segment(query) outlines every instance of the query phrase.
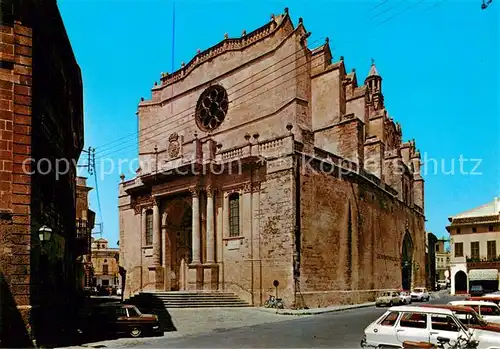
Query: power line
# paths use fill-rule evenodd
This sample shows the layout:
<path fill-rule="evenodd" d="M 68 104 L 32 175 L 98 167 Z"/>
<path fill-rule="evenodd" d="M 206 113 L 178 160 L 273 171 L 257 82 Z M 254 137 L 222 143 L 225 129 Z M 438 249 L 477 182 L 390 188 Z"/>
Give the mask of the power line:
<path fill-rule="evenodd" d="M 379 26 L 386 23 L 401 14 L 423 2 L 425 0 L 420 0 L 416 2 L 411 4 L 407 7 L 401 11 L 397 13 L 383 21 L 375 25 L 375 27 Z"/>
<path fill-rule="evenodd" d="M 258 94 L 242 102 L 232 106 L 233 108 L 240 105 L 244 104 L 253 99 L 265 93 L 267 93 L 272 89 L 277 88 L 277 87 L 294 79 L 297 79 L 295 75 L 290 78 Z M 130 145 L 132 146 L 125 147 L 116 151 L 106 154 L 100 157 L 100 159 L 111 155 L 116 154 L 126 149 L 133 147 L 135 145 Z M 154 130 L 159 132 L 154 134 L 147 138 L 140 141 L 141 144 L 152 139 L 152 138 L 161 134 L 162 133 L 161 129 Z M 289 74 L 294 71 L 310 63 L 311 62 L 306 62 L 286 73 L 281 75 L 280 77 Z M 192 123 L 191 119 L 183 122 L 176 126 L 176 128 L 182 127 L 184 125 L 188 123 Z M 317 65 L 311 66 L 311 70 L 324 64 L 321 60 Z M 249 92 L 252 92 L 265 86 L 269 84 L 265 83 Z M 270 111 L 271 108 L 269 108 L 265 111 Z M 243 95 L 239 97 L 246 96 Z M 231 101 L 232 102 L 235 100 Z M 170 125 L 165 125 L 168 126 Z"/>
<path fill-rule="evenodd" d="M 379 7 L 387 2 L 388 2 L 388 0 L 384 0 L 380 2 L 376 5 L 374 6 L 369 10 L 373 10 Z"/>
<path fill-rule="evenodd" d="M 393 9 L 398 6 L 406 0 L 400 0 L 395 6 L 389 7 L 384 10 L 380 12 L 379 12 L 373 16 L 372 15 L 369 19 L 370 21 L 376 18 L 392 9 Z"/>
<path fill-rule="evenodd" d="M 99 216 L 101 222 L 103 222 L 103 218 L 101 206 L 99 188 L 98 183 L 97 172 L 95 169 L 95 149 L 93 149 L 92 152 L 92 163 L 94 178 L 95 183 L 97 200 L 98 204 Z"/>
<path fill-rule="evenodd" d="M 424 13 L 443 4 L 444 4 L 446 0 L 441 0 L 436 2 L 432 5 L 423 10 Z"/>
<path fill-rule="evenodd" d="M 153 130 L 143 133 L 142 136 L 153 133 L 150 137 L 143 139 L 138 143 L 141 144 L 152 139 L 154 136 L 158 136 L 162 132 L 161 130 L 165 127 L 170 126 L 170 124 L 167 124 Z M 247 96 L 248 94 L 268 85 L 270 83 L 265 83 L 254 88 L 246 93 L 239 96 L 233 99 L 230 103 L 234 103 L 234 101 Z M 307 61 L 301 65 L 290 70 L 274 79 L 277 79 L 291 73 L 296 70 L 310 63 Z M 256 97 L 268 92 L 268 89 L 240 103 L 232 106 L 234 107 L 243 104 Z M 124 149 L 127 149 L 134 145 L 129 146 L 100 156 L 101 159 L 106 156 L 114 154 Z M 192 121 L 193 120 L 187 120 L 174 127 L 175 129 L 179 128 Z M 181 119 L 188 115 L 184 115 L 175 120 Z M 295 63 L 298 58 L 297 58 L 291 63 Z M 157 123 L 158 124 L 164 122 L 165 120 Z M 189 111 L 191 114 L 191 107 Z M 167 119 L 167 121 L 173 121 L 168 119 Z M 305 58 L 305 55 L 301 56 Z M 321 61 L 320 64 L 324 64 Z M 275 71 L 271 72 L 275 74 Z M 284 81 L 286 82 L 291 79 Z"/>
<path fill-rule="evenodd" d="M 99 154 L 105 150 L 109 150 L 118 147 L 122 145 L 121 143 L 114 146 L 106 148 L 106 146 L 116 143 L 120 142 L 128 138 L 138 135 L 140 131 L 144 131 L 156 127 L 160 124 L 168 121 L 172 122 L 172 117 L 180 115 L 180 114 L 191 110 L 197 105 L 195 104 L 173 115 L 171 115 L 169 119 L 165 119 L 157 123 L 151 125 L 139 131 L 126 135 L 115 140 L 104 144 L 96 148 L 98 149 L 100 148 L 102 149 L 96 153 Z M 238 82 L 227 88 L 228 91 L 244 82 L 249 80 L 253 78 L 257 75 L 273 67 L 301 51 L 300 49 L 288 55 L 276 62 Z M 233 92 L 233 94 L 237 92 L 263 78 L 263 77 L 257 79 Z M 315 44 L 325 37 L 321 37 L 310 44 Z M 296 61 L 286 64 L 282 67 L 280 69 L 286 66 L 295 62 Z M 272 74 L 276 72 L 276 69 L 270 72 Z M 270 74 L 263 76 L 265 77 Z"/>

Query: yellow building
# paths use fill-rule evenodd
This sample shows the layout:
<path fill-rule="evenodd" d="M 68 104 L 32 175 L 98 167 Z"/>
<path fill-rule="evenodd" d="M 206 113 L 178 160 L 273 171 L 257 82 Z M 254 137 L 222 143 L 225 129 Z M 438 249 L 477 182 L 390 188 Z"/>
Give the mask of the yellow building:
<path fill-rule="evenodd" d="M 93 284 L 96 286 L 105 286 L 120 287 L 121 283 L 119 272 L 118 258 L 119 258 L 119 248 L 109 248 L 107 239 L 100 238 L 96 240 L 92 239 L 92 261 L 94 272 L 94 280 Z"/>

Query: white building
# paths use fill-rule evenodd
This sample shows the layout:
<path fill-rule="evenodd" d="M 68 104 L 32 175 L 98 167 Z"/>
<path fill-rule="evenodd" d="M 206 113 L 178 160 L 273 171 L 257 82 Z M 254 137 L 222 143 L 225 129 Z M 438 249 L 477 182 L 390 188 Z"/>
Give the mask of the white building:
<path fill-rule="evenodd" d="M 496 247 L 500 244 L 500 199 L 496 196 L 493 201 L 484 205 L 470 210 L 449 218 L 451 224 L 446 227 L 451 237 L 450 241 L 451 249 L 450 261 L 451 273 L 451 294 L 468 293 L 471 284 L 481 284 L 486 291 L 495 291 L 499 289 L 500 256 Z"/>

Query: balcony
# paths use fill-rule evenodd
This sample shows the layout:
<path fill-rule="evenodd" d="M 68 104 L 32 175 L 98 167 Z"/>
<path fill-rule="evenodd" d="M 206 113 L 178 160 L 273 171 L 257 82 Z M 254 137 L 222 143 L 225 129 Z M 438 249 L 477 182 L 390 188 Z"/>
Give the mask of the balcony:
<path fill-rule="evenodd" d="M 487 258 L 480 259 L 476 259 L 467 257 L 466 259 L 467 263 L 467 267 L 469 270 L 472 269 L 496 269 L 500 270 L 500 256 L 495 257 L 487 259 Z"/>

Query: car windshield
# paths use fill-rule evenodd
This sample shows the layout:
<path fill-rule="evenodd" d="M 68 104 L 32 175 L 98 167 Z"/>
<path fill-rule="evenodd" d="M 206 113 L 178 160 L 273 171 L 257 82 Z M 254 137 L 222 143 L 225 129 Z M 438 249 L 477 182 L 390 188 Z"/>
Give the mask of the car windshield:
<path fill-rule="evenodd" d="M 400 295 L 403 296 L 407 296 L 407 292 L 400 292 Z"/>
<path fill-rule="evenodd" d="M 391 296 L 391 293 L 389 292 L 385 292 L 380 296 L 385 297 Z"/>
<path fill-rule="evenodd" d="M 418 288 L 414 289 L 414 292 L 417 293 L 423 293 L 424 291 L 424 290 L 420 288 Z"/>
<path fill-rule="evenodd" d="M 474 311 L 458 311 L 454 313 L 460 321 L 467 327 L 471 325 L 487 326 L 488 325 L 486 321 L 478 314 Z"/>

